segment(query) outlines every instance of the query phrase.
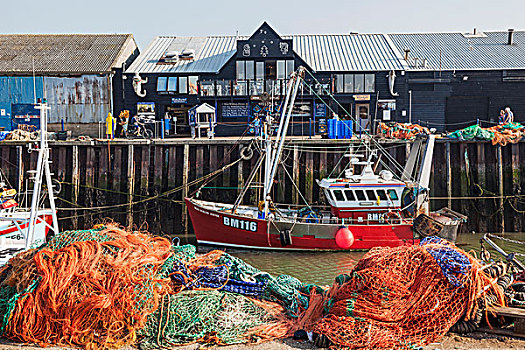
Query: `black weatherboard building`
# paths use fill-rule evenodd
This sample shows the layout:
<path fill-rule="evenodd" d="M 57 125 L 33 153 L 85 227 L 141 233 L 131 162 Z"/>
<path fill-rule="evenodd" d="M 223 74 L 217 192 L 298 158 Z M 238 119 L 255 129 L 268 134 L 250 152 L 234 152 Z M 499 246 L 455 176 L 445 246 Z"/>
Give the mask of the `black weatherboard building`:
<path fill-rule="evenodd" d="M 246 131 L 250 121 L 256 117 L 278 112 L 286 92 L 286 82 L 289 74 L 302 64 L 309 72 L 305 78 L 307 83 L 297 98 L 294 114 L 293 135 L 309 135 L 315 133 L 321 121 L 337 115 L 342 119 L 348 119 L 347 112 L 357 119 L 354 132 L 373 128 L 378 121 L 420 122 L 439 130 L 460 128 L 479 119 L 497 121 L 498 111 L 509 105 L 519 119 L 525 112 L 523 85 L 525 81 L 525 32 L 512 32 L 512 36 L 506 32 L 477 33 L 396 34 L 293 35 L 281 36 L 265 22 L 251 36 L 157 37 L 124 73 L 122 83 L 123 109 L 129 109 L 133 113 L 151 113 L 159 120 L 163 118 L 177 119 L 177 134 L 188 134 L 188 111 L 194 106 L 206 103 L 215 108 L 218 122 L 216 133 L 220 135 L 239 135 Z M 333 94 L 337 103 L 328 96 Z"/>

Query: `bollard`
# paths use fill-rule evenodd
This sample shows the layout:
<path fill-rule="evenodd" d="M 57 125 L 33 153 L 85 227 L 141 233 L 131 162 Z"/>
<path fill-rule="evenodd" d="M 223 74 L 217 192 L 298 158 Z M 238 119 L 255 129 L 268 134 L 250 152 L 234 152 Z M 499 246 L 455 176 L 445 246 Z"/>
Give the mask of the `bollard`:
<path fill-rule="evenodd" d="M 165 137 L 165 131 L 164 133 L 165 127 L 165 119 L 161 119 L 161 139 L 164 139 Z"/>

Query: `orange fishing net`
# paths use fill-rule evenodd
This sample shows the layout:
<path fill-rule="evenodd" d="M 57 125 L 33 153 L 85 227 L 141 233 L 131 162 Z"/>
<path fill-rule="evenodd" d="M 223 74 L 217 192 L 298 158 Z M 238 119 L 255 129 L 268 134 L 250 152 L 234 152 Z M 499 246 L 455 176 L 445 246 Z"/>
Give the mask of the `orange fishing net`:
<path fill-rule="evenodd" d="M 378 135 L 389 138 L 394 138 L 398 139 L 407 140 L 414 138 L 419 134 L 430 134 L 430 130 L 427 128 L 417 124 L 399 123 L 395 123 L 391 125 L 386 123 L 380 122 L 378 126 L 377 131 Z"/>
<path fill-rule="evenodd" d="M 147 316 L 157 309 L 160 294 L 168 291 L 168 280 L 157 277 L 158 269 L 171 254 L 170 243 L 167 239 L 155 237 L 142 233 L 130 233 L 115 227 L 109 227 L 101 231 L 93 230 L 64 232 L 55 237 L 47 246 L 40 250 L 31 250 L 15 257 L 3 272 L 4 278 L 0 286 L 4 288 L 16 288 L 16 293 L 11 297 L 12 308 L 6 315 L 8 322 L 4 319 L 4 336 L 26 342 L 35 342 L 42 345 L 57 344 L 80 346 L 90 349 L 120 347 L 135 341 L 135 332 L 145 324 Z"/>
<path fill-rule="evenodd" d="M 316 314 L 309 313 L 308 318 L 299 320 L 304 325 L 311 324 L 309 328 L 328 337 L 337 347 L 376 349 L 410 349 L 434 342 L 441 337 L 464 315 L 468 320 L 478 306 L 477 300 L 487 293 L 494 293 L 503 304 L 503 295 L 500 289 L 495 288 L 495 283 L 481 271 L 481 265 L 473 258 L 454 246 L 441 241 L 419 246 L 404 246 L 396 248 L 376 248 L 370 251 L 355 267 L 349 275 L 339 276 L 333 286 L 324 298 L 311 299 L 310 308 L 318 310 Z M 461 265 L 452 255 L 465 257 Z M 325 317 L 320 320 L 321 302 L 324 307 Z M 441 255 L 436 259 L 436 251 Z"/>

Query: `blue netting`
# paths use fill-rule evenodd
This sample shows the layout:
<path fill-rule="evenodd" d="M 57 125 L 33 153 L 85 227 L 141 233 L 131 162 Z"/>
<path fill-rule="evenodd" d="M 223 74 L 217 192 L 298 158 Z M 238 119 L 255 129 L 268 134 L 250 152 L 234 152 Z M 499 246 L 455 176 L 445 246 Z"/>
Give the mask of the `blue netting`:
<path fill-rule="evenodd" d="M 431 246 L 425 247 L 428 253 L 431 254 L 441 268 L 443 274 L 454 287 L 462 287 L 464 286 L 471 268 L 471 263 L 469 259 L 466 255 L 459 251 L 449 242 L 439 237 L 432 236 L 425 238 L 420 242 L 420 246 L 430 245 Z"/>

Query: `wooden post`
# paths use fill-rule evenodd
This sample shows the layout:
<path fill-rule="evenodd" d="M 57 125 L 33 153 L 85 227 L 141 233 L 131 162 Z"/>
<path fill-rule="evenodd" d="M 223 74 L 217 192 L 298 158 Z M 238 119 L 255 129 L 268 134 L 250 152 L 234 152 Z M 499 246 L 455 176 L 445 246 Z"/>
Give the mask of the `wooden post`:
<path fill-rule="evenodd" d="M 79 164 L 79 150 L 77 145 L 74 145 L 72 149 L 72 191 L 71 195 L 73 206 L 77 206 L 78 202 L 79 190 L 80 179 Z M 78 229 L 78 213 L 75 209 L 74 214 L 72 219 L 72 223 L 73 229 Z"/>
<path fill-rule="evenodd" d="M 483 189 L 487 189 L 486 174 L 486 159 L 484 149 L 485 151 L 485 143 L 477 142 L 476 145 L 476 153 L 477 162 L 476 160 L 477 178 L 477 184 Z M 482 219 L 481 215 L 477 214 L 478 232 L 488 232 L 487 220 Z M 482 202 L 480 206 L 482 209 L 485 204 L 486 200 L 478 200 Z"/>
<path fill-rule="evenodd" d="M 292 186 L 292 196 L 293 204 L 295 204 L 299 203 L 299 192 L 296 188 L 297 185 L 298 188 L 299 184 L 299 167 L 300 169 L 299 156 L 300 158 L 298 147 L 297 145 L 294 145 L 293 152 L 293 171 L 292 175 L 293 181 L 296 184 Z"/>
<path fill-rule="evenodd" d="M 451 162 L 450 147 L 450 143 L 448 140 L 446 143 L 446 170 L 447 192 L 447 208 L 452 209 L 452 175 Z"/>
<path fill-rule="evenodd" d="M 22 156 L 24 149 L 23 151 L 23 146 L 16 146 L 17 148 L 17 167 L 18 171 L 17 176 L 17 191 L 19 194 L 22 193 L 24 178 L 24 171 L 23 156 Z"/>
<path fill-rule="evenodd" d="M 238 185 L 237 192 L 237 196 L 241 195 L 242 192 L 244 187 L 244 183 L 243 166 L 244 161 L 241 161 L 236 164 L 238 164 L 238 168 L 237 185 Z M 243 147 L 241 146 L 239 146 L 239 154 L 242 154 Z"/>
<path fill-rule="evenodd" d="M 128 198 L 127 200 L 128 204 L 127 209 L 127 215 L 126 224 L 130 231 L 133 227 L 133 202 L 134 182 L 135 178 L 134 155 L 134 145 L 129 143 L 128 148 L 127 173 L 127 194 Z"/>
<path fill-rule="evenodd" d="M 184 144 L 183 165 L 183 199 L 187 197 L 189 191 L 188 182 L 190 166 L 189 161 L 189 143 Z M 185 203 L 183 205 L 182 222 L 185 234 L 188 234 L 188 216 L 187 209 Z"/>
<path fill-rule="evenodd" d="M 500 232 L 503 233 L 505 232 L 505 217 L 503 208 L 504 204 L 504 200 L 503 195 L 504 195 L 504 191 L 503 180 L 504 182 L 503 173 L 502 147 L 500 144 L 496 146 L 497 157 L 498 183 L 498 193 L 500 197 L 499 199 L 500 217 L 501 217 L 500 224 Z"/>
<path fill-rule="evenodd" d="M 95 169 L 94 165 L 95 159 L 95 151 L 93 145 L 86 146 L 86 161 L 85 159 L 86 168 L 85 186 L 85 190 L 84 192 L 85 196 L 85 200 L 87 200 L 86 207 L 91 207 L 95 206 L 94 196 L 95 192 L 94 188 L 95 180 Z M 88 214 L 90 215 L 84 217 L 84 227 L 93 227 L 93 214 Z"/>
<path fill-rule="evenodd" d="M 140 187 L 139 191 L 141 198 L 145 198 L 149 193 L 148 184 L 149 186 L 149 175 L 150 153 L 150 145 L 143 145 L 141 154 L 140 175 L 140 181 L 139 183 Z M 147 223 L 148 211 L 141 209 L 139 217 L 139 224 L 141 228 L 143 224 Z M 146 202 L 142 204 L 143 209 L 147 208 L 150 203 Z"/>
<path fill-rule="evenodd" d="M 518 194 L 518 190 L 520 186 L 521 175 L 519 149 L 519 144 L 511 144 L 511 167 L 510 171 L 512 172 L 512 194 Z M 513 219 L 513 232 L 522 232 L 521 225 L 521 220 L 522 215 L 518 215 L 518 213 L 515 213 L 512 215 Z M 517 201 L 513 199 L 510 200 L 517 205 Z M 516 207 L 516 205 L 513 206 Z"/>
<path fill-rule="evenodd" d="M 313 155 L 314 154 L 310 151 L 306 153 L 306 158 L 305 181 L 305 197 L 309 205 L 313 200 L 314 176 Z"/>
<path fill-rule="evenodd" d="M 110 163 L 109 168 L 111 169 L 112 181 L 112 190 L 120 193 L 115 193 L 110 196 L 107 201 L 110 204 L 121 204 L 125 197 L 122 193 L 125 190 L 120 186 L 122 185 L 123 171 L 123 162 L 122 155 L 124 146 L 113 146 L 114 153 L 113 164 L 112 166 Z M 119 214 L 120 218 L 116 220 L 123 223 L 126 217 Z M 117 211 L 123 211 L 122 209 Z"/>
<path fill-rule="evenodd" d="M 178 186 L 179 186 L 177 174 L 177 169 L 180 169 L 180 165 L 177 162 L 177 146 L 173 145 L 170 145 L 168 151 L 167 176 L 167 189 L 170 190 Z M 169 214 L 165 218 L 164 222 L 168 222 L 172 225 L 167 227 L 164 231 L 171 232 L 179 232 L 182 226 L 178 226 L 181 224 L 181 214 L 185 209 L 183 204 L 181 205 L 173 203 L 166 206 L 168 211 L 169 209 Z M 184 202 L 184 196 L 185 192 L 180 190 L 181 201 Z M 178 179 L 182 180 L 181 178 Z M 162 227 L 162 221 L 161 224 Z"/>

